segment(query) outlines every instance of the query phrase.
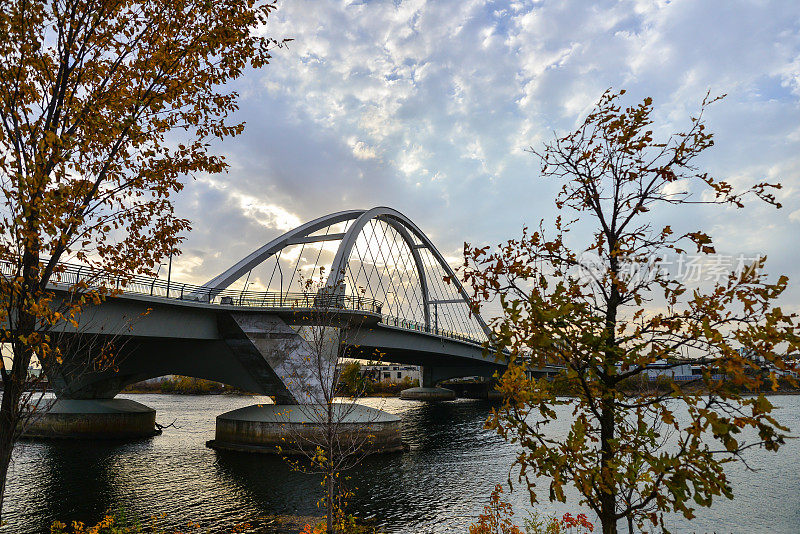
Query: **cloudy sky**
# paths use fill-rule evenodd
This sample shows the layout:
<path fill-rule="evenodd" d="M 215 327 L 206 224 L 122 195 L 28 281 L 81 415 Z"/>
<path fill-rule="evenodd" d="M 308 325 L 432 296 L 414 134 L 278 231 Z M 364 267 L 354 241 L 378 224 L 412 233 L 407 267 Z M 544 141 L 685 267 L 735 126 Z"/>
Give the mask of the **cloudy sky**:
<path fill-rule="evenodd" d="M 288 49 L 276 51 L 273 63 L 262 70 L 249 72 L 234 85 L 242 95 L 239 117 L 247 122 L 246 133 L 217 145 L 231 166 L 228 175 L 202 177 L 189 181 L 178 203 L 179 213 L 194 223 L 175 269 L 183 281 L 203 282 L 280 233 L 317 216 L 343 209 L 389 205 L 408 215 L 430 236 L 444 254 L 456 261 L 465 242 L 492 244 L 518 235 L 523 224 L 553 219 L 556 184 L 540 179 L 537 160 L 524 150 L 574 128 L 606 88 L 627 88 L 630 104 L 652 95 L 659 124 L 666 130 L 682 130 L 707 91 L 729 94 L 706 115 L 718 143 L 701 161 L 707 171 L 743 186 L 766 178 L 783 182 L 781 211 L 754 203 L 745 210 L 699 208 L 672 226 L 687 230 L 706 229 L 716 238 L 718 252 L 730 255 L 768 253 L 771 273 L 786 272 L 795 281 L 785 304 L 800 309 L 800 268 L 797 264 L 800 229 L 800 5 L 796 0 L 608 1 L 547 0 L 519 2 L 453 1 L 319 1 L 283 0 L 266 30 L 271 37 L 294 39 Z"/>

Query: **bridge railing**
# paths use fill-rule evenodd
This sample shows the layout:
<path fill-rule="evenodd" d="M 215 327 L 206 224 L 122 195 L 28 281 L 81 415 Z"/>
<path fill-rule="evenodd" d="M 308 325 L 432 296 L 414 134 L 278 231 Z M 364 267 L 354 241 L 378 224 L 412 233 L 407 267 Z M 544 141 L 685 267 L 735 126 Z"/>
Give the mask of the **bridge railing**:
<path fill-rule="evenodd" d="M 388 315 L 382 313 L 382 302 L 360 296 L 334 293 L 264 292 L 225 289 L 220 291 L 197 285 L 137 275 L 123 277 L 86 266 L 62 263 L 52 277 L 51 282 L 57 286 L 71 287 L 82 283 L 88 288 L 105 288 L 123 293 L 232 306 L 264 308 L 280 308 L 303 309 L 326 308 L 362 311 L 380 315 L 382 323 L 409 330 L 418 331 L 478 344 L 485 341 L 462 333 L 436 327 Z M 0 261 L 0 274 L 12 277 L 15 273 L 15 265 L 7 261 Z"/>
<path fill-rule="evenodd" d="M 264 292 L 226 289 L 221 291 L 197 285 L 137 275 L 122 277 L 86 266 L 62 263 L 50 281 L 57 286 L 71 287 L 82 283 L 88 288 L 103 288 L 124 293 L 233 306 L 268 308 L 330 308 L 363 311 L 381 315 L 382 303 L 373 299 L 357 296 L 321 292 L 317 293 L 287 292 Z M 0 274 L 7 276 L 14 275 L 15 264 L 5 261 L 0 261 Z"/>
<path fill-rule="evenodd" d="M 382 322 L 390 326 L 394 326 L 408 330 L 413 330 L 432 334 L 464 341 L 480 345 L 484 343 L 485 339 L 480 339 L 473 337 L 461 332 L 458 332 L 433 326 L 426 326 L 425 324 L 407 320 L 392 316 L 386 315 L 382 315 Z"/>

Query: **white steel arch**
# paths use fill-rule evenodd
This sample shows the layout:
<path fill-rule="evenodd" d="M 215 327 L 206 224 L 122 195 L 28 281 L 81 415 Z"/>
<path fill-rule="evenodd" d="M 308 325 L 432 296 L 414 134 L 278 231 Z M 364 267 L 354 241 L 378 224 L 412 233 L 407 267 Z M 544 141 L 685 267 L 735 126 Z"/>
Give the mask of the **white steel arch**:
<path fill-rule="evenodd" d="M 324 236 L 319 236 L 315 239 L 309 239 L 310 234 L 332 225 L 354 219 L 360 216 L 365 210 L 348 210 L 331 214 L 315 219 L 288 232 L 269 242 L 245 257 L 225 271 L 203 285 L 203 289 L 196 294 L 206 296 L 209 300 L 228 287 L 242 276 L 287 246 L 299 243 L 341 239 L 344 234 L 331 234 Z"/>
<path fill-rule="evenodd" d="M 453 283 L 463 302 L 472 310 L 470 298 L 452 269 L 430 239 L 409 219 L 397 210 L 387 207 L 376 207 L 368 210 L 348 210 L 334 213 L 315 219 L 292 230 L 269 242 L 245 257 L 225 271 L 203 285 L 196 294 L 211 299 L 254 268 L 287 246 L 299 244 L 326 241 L 340 241 L 327 281 L 326 286 L 333 287 L 343 282 L 347 264 L 356 241 L 367 223 L 374 219 L 384 221 L 396 230 L 411 252 L 420 283 L 422 293 L 424 318 L 426 327 L 430 328 L 430 305 L 437 302 L 430 299 L 427 276 L 419 252 L 419 248 L 426 248 L 432 255 Z M 332 225 L 353 220 L 353 224 L 343 233 L 312 236 L 311 234 Z M 472 312 L 475 319 L 487 337 L 491 340 L 491 331 L 479 314 Z M 453 303 L 451 300 L 438 303 Z M 414 242 L 415 237 L 420 243 Z"/>

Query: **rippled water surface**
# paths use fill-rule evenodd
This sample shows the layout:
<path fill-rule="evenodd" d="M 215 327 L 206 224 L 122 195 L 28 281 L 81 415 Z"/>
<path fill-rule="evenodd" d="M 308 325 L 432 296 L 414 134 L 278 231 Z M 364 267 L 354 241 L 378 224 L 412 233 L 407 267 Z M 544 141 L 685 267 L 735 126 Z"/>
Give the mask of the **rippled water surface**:
<path fill-rule="evenodd" d="M 286 532 L 292 529 L 275 525 L 275 516 L 282 515 L 297 523 L 300 517 L 320 515 L 314 503 L 320 495 L 319 479 L 291 471 L 282 460 L 269 456 L 216 452 L 205 447 L 205 442 L 213 438 L 216 415 L 264 400 L 257 397 L 152 395 L 126 395 L 157 410 L 157 421 L 164 425 L 175 421 L 175 427 L 152 439 L 126 444 L 99 442 L 26 442 L 15 450 L 6 503 L 6 525 L 0 532 L 29 533 L 47 532 L 53 520 L 95 522 L 109 510 L 123 510 L 129 515 L 146 518 L 153 514 L 167 513 L 166 525 L 183 526 L 190 519 L 214 531 L 245 521 L 260 525 L 260 532 Z M 368 459 L 352 476 L 356 494 L 351 509 L 359 516 L 376 518 L 387 532 L 464 532 L 481 509 L 495 483 L 505 481 L 515 449 L 481 426 L 492 406 L 481 401 L 463 400 L 435 405 L 390 399 L 364 401 L 402 417 L 404 439 L 410 446 L 410 452 Z M 729 471 L 737 499 L 718 501 L 710 510 L 698 509 L 698 518 L 690 523 L 675 517 L 668 522 L 673 532 L 800 533 L 800 443 L 792 441 L 776 454 L 754 449 L 746 455 L 755 473 L 735 465 Z M 794 429 L 800 429 L 800 396 L 771 397 L 780 408 L 780 418 Z M 519 487 L 509 497 L 519 515 L 530 509 L 527 494 Z M 536 508 L 545 513 L 578 512 L 577 506 L 545 503 Z"/>

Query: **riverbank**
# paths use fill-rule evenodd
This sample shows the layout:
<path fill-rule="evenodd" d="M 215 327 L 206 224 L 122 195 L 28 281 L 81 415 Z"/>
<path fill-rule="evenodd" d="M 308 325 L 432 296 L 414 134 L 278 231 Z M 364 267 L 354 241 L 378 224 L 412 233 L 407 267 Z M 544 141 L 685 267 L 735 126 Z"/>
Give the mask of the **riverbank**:
<path fill-rule="evenodd" d="M 257 396 L 256 394 L 217 382 L 198 378 L 175 375 L 156 381 L 139 382 L 128 386 L 121 392 L 127 394 L 211 395 Z M 358 396 L 372 398 L 394 398 L 399 397 L 402 390 L 418 385 L 418 381 L 408 381 L 395 382 L 387 381 L 370 382 Z M 343 396 L 352 396 L 352 392 L 344 386 L 339 393 Z"/>
<path fill-rule="evenodd" d="M 130 385 L 123 389 L 122 393 L 143 394 L 170 394 L 197 395 L 220 394 L 245 395 L 254 395 L 249 392 L 214 381 L 191 377 L 176 375 L 157 380 L 141 382 Z"/>
<path fill-rule="evenodd" d="M 678 385 L 685 393 L 705 395 L 709 393 L 700 376 L 694 381 L 673 381 L 671 377 L 661 376 L 651 379 L 645 376 L 623 380 L 618 386 L 619 391 L 632 396 L 640 395 L 645 396 L 669 394 L 673 391 L 673 385 Z M 740 386 L 736 386 L 729 382 L 722 384 L 730 393 L 737 393 L 744 396 L 756 396 L 760 394 L 767 396 L 790 395 L 800 395 L 800 388 L 794 387 L 787 379 L 779 379 L 777 390 L 772 390 L 767 380 L 763 390 L 750 390 Z M 548 383 L 551 392 L 558 396 L 567 397 L 577 396 L 579 392 L 577 383 L 566 380 L 562 377 L 558 377 Z"/>
<path fill-rule="evenodd" d="M 112 532 L 116 534 L 169 534 L 176 531 L 165 526 L 168 520 L 168 514 L 163 514 L 146 518 L 132 517 L 121 511 L 107 513 L 103 519 L 94 526 L 88 525 L 81 522 L 72 522 L 54 521 L 48 531 L 52 534 L 87 534 Z M 289 534 L 312 532 L 313 525 L 317 525 L 324 521 L 324 517 L 314 516 L 298 516 L 286 514 L 281 514 L 269 517 L 263 517 L 242 522 L 236 522 L 217 531 L 221 533 L 240 534 L 246 532 L 254 534 L 274 534 L 278 532 Z M 202 534 L 209 531 L 201 524 L 188 519 L 181 532 Z M 368 525 L 362 525 L 348 531 L 354 534 L 375 534 L 374 528 Z"/>

